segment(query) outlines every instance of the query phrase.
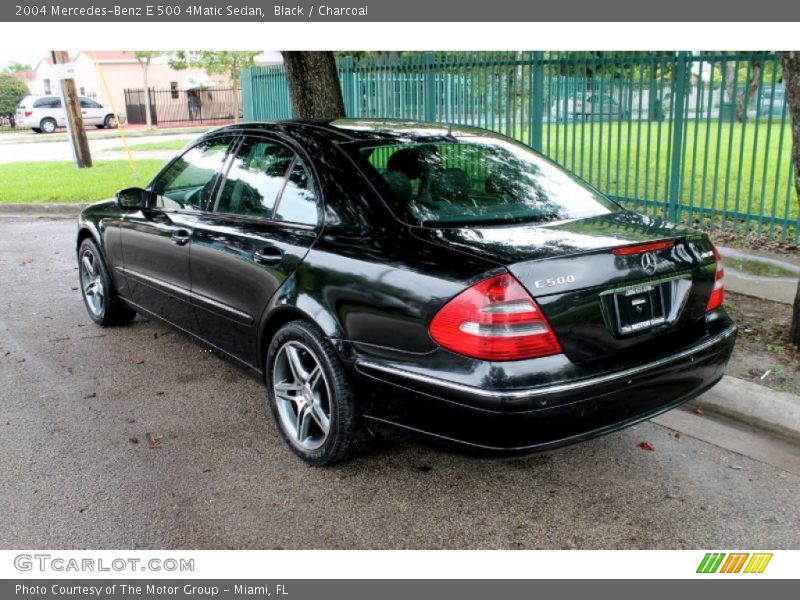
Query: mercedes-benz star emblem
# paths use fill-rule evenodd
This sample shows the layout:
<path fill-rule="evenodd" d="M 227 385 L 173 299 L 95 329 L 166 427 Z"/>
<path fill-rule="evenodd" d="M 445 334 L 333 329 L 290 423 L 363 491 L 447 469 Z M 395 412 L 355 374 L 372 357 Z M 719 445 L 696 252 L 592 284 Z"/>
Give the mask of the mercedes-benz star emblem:
<path fill-rule="evenodd" d="M 650 275 L 656 272 L 657 264 L 657 259 L 656 255 L 652 252 L 647 252 L 642 255 L 641 259 L 641 263 L 642 267 L 646 273 Z"/>

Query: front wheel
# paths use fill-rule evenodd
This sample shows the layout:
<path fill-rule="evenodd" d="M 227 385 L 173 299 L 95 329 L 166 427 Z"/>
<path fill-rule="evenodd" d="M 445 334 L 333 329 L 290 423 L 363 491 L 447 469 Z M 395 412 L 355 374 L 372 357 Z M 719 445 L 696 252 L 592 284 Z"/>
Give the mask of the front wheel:
<path fill-rule="evenodd" d="M 81 244 L 78 252 L 80 288 L 85 306 L 90 317 L 94 322 L 102 326 L 127 324 L 135 317 L 136 312 L 127 306 L 117 296 L 101 253 L 94 241 L 86 238 Z"/>
<path fill-rule="evenodd" d="M 332 346 L 322 333 L 308 323 L 299 320 L 290 322 L 279 330 L 272 340 L 267 353 L 265 368 L 269 405 L 281 435 L 295 454 L 311 465 L 325 466 L 340 462 L 347 458 L 358 444 L 359 432 L 354 398 L 344 371 Z"/>
<path fill-rule="evenodd" d="M 107 115 L 104 120 L 102 127 L 109 129 L 112 129 L 117 127 L 117 121 L 114 115 Z"/>

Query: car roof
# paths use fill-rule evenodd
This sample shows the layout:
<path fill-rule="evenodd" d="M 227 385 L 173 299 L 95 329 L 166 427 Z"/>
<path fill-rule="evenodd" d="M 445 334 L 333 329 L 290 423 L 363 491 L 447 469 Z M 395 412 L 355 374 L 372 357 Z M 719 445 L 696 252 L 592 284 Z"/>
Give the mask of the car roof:
<path fill-rule="evenodd" d="M 326 138 L 333 143 L 362 142 L 371 141 L 381 143 L 447 140 L 459 137 L 474 136 L 503 137 L 498 134 L 484 129 L 459 125 L 395 119 L 332 119 L 310 120 L 292 119 L 272 122 L 246 122 L 221 127 L 210 131 L 207 135 L 225 132 L 254 132 L 263 131 L 282 132 L 290 135 L 300 133 L 304 133 Z"/>

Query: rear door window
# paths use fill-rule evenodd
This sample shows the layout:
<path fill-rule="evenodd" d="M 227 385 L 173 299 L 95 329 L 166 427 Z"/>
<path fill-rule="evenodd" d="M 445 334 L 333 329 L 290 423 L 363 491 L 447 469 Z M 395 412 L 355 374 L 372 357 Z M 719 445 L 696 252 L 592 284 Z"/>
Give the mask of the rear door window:
<path fill-rule="evenodd" d="M 46 108 L 50 109 L 59 108 L 62 106 L 60 97 L 47 97 L 36 100 L 33 106 L 35 108 Z"/>
<path fill-rule="evenodd" d="M 297 158 L 290 172 L 279 201 L 275 214 L 275 220 L 306 225 L 316 225 L 318 221 L 318 204 L 311 177 L 306 167 Z"/>
<path fill-rule="evenodd" d="M 244 141 L 233 160 L 214 212 L 272 219 L 275 206 L 295 157 L 294 152 L 286 146 L 275 141 L 248 137 Z"/>

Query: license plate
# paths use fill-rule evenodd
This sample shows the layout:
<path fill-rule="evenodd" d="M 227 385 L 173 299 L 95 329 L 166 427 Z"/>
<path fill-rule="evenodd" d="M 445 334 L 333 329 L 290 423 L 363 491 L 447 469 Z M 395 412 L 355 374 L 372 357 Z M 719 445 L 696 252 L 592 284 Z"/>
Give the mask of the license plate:
<path fill-rule="evenodd" d="M 628 334 L 645 330 L 655 327 L 666 322 L 664 295 L 661 285 L 653 284 L 624 290 L 614 294 L 614 305 L 617 328 L 620 334 Z"/>

